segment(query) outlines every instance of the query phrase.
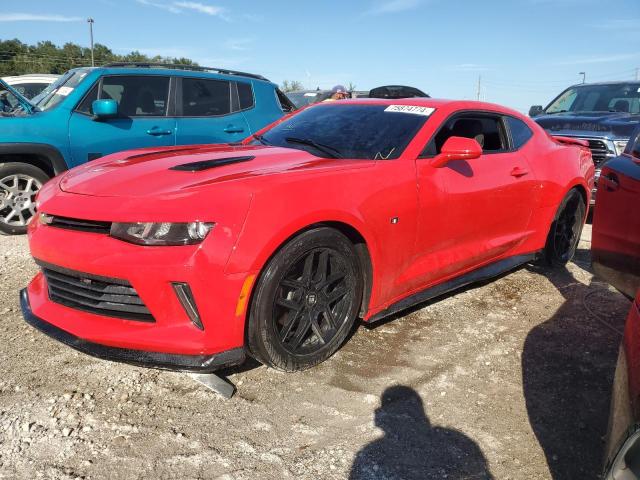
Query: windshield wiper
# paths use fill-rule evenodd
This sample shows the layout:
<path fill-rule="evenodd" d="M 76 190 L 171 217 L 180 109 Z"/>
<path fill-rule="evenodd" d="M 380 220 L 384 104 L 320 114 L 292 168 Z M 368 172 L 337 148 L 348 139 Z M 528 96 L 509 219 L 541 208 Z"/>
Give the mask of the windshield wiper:
<path fill-rule="evenodd" d="M 313 140 L 294 137 L 286 137 L 285 140 L 289 143 L 295 143 L 310 146 L 326 154 L 331 158 L 343 158 L 341 152 L 333 147 L 316 142 Z"/>
<path fill-rule="evenodd" d="M 550 112 L 546 112 L 546 114 L 551 115 L 555 114 L 564 113 L 568 112 L 568 110 L 558 110 L 560 111 Z"/>

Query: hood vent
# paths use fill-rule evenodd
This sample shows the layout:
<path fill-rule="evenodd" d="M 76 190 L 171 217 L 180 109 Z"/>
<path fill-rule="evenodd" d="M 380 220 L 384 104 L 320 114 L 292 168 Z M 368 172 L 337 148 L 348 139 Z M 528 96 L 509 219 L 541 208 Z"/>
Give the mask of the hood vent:
<path fill-rule="evenodd" d="M 185 171 L 193 172 L 206 170 L 226 165 L 249 161 L 255 158 L 255 156 L 237 156 L 233 157 L 214 159 L 192 162 L 174 166 L 169 168 L 170 170 Z"/>

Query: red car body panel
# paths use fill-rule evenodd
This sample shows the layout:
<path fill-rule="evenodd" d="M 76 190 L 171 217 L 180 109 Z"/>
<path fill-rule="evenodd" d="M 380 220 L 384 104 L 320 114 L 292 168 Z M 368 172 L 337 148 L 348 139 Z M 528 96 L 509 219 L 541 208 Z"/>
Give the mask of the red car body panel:
<path fill-rule="evenodd" d="M 399 158 L 392 160 L 323 159 L 301 150 L 249 145 L 201 146 L 148 149 L 118 153 L 79 167 L 49 182 L 39 193 L 39 211 L 58 216 L 113 222 L 215 222 L 215 227 L 200 245 L 173 247 L 140 247 L 107 236 L 59 229 L 33 222 L 29 229 L 30 250 L 37 260 L 85 273 L 129 280 L 157 321 L 149 324 L 80 312 L 48 300 L 45 280 L 39 273 L 26 290 L 33 314 L 82 339 L 115 347 L 190 355 L 211 354 L 243 346 L 247 307 L 239 300 L 243 286 L 250 287 L 271 256 L 292 236 L 314 224 L 333 224 L 357 233 L 366 242 L 372 273 L 369 300 L 363 311 L 365 321 L 414 293 L 505 258 L 542 250 L 553 218 L 562 199 L 571 188 L 580 188 L 588 205 L 595 170 L 588 149 L 552 140 L 536 123 L 514 111 L 487 103 L 425 99 L 397 100 L 356 100 L 343 103 L 418 105 L 436 109 Z M 481 111 L 513 116 L 526 123 L 534 135 L 519 151 L 487 154 L 468 162 L 454 161 L 446 168 L 435 168 L 419 154 L 445 120 L 461 111 Z M 169 285 L 177 281 L 189 283 L 202 315 L 204 331 L 193 326 Z M 168 170 L 173 166 L 205 159 L 225 158 L 232 155 L 253 156 L 252 160 L 198 172 Z"/>

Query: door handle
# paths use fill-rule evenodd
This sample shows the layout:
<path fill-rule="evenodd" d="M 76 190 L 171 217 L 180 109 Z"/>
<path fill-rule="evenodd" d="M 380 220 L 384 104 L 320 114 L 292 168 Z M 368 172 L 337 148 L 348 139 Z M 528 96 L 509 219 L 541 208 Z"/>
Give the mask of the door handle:
<path fill-rule="evenodd" d="M 599 185 L 601 182 L 603 186 L 609 191 L 614 191 L 618 189 L 619 187 L 619 183 L 616 178 L 612 176 L 606 175 L 608 176 L 601 176 L 598 181 Z"/>
<path fill-rule="evenodd" d="M 174 132 L 171 130 L 162 130 L 156 127 L 155 127 L 146 131 L 147 135 L 158 136 L 170 135 Z"/>
<path fill-rule="evenodd" d="M 224 130 L 224 132 L 229 133 L 240 133 L 244 132 L 244 128 L 243 127 L 239 127 L 232 125 L 228 125 Z"/>
<path fill-rule="evenodd" d="M 520 167 L 514 167 L 510 173 L 511 176 L 518 178 L 528 174 L 529 173 L 527 170 Z"/>

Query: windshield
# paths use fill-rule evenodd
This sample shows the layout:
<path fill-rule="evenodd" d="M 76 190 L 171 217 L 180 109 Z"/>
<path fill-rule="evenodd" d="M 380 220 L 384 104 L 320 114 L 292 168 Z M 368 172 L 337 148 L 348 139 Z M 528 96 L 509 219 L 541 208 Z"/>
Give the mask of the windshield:
<path fill-rule="evenodd" d="M 287 93 L 287 96 L 296 107 L 299 108 L 315 103 L 319 102 L 329 97 L 331 93 L 323 92 L 291 92 Z"/>
<path fill-rule="evenodd" d="M 545 112 L 549 114 L 567 112 L 619 112 L 632 113 L 636 114 L 640 113 L 640 83 L 630 83 L 628 84 L 590 85 L 571 87 L 565 91 L 546 108 Z"/>
<path fill-rule="evenodd" d="M 308 108 L 277 125 L 257 139 L 254 143 L 260 142 L 269 145 L 307 150 L 317 156 L 356 159 L 391 159 L 398 158 L 432 112 L 432 108 L 414 106 L 372 105 L 333 103 Z"/>
<path fill-rule="evenodd" d="M 37 106 L 38 109 L 43 111 L 51 108 L 58 104 L 76 88 L 88 73 L 88 69 L 81 69 L 68 72 L 55 82 L 42 91 L 40 94 L 33 98 L 32 103 Z"/>

